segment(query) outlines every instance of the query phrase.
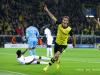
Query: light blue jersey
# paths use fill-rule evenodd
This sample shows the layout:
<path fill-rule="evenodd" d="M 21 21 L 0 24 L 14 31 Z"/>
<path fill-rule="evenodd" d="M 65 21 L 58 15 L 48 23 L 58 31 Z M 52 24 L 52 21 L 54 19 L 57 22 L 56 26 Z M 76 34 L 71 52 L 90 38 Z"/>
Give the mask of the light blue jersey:
<path fill-rule="evenodd" d="M 29 48 L 37 47 L 36 46 L 38 41 L 37 37 L 39 36 L 39 32 L 37 28 L 33 26 L 29 26 L 26 30 L 26 37 L 28 41 Z"/>
<path fill-rule="evenodd" d="M 33 26 L 31 26 L 27 28 L 26 31 L 26 38 L 31 38 L 29 37 L 36 38 L 39 36 L 39 32 L 37 28 Z"/>

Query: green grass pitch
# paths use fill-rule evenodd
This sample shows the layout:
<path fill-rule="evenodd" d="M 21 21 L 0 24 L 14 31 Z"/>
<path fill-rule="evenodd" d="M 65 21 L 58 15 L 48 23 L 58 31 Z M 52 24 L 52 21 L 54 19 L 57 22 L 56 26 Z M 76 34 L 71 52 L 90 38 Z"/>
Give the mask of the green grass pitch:
<path fill-rule="evenodd" d="M 80 48 L 66 49 L 61 56 L 60 69 L 57 70 L 56 68 L 56 64 L 53 64 L 49 69 L 47 72 L 43 72 L 42 69 L 47 65 L 36 65 L 38 64 L 24 65 L 20 64 L 16 61 L 16 57 L 15 53 L 17 49 L 16 48 L 10 49 L 12 48 L 0 48 L 0 75 L 100 75 L 100 50 L 99 50 L 92 48 Z M 46 49 L 44 48 L 37 48 L 36 51 L 37 49 L 37 54 L 41 56 L 46 56 Z M 25 54 L 28 55 L 28 52 Z"/>

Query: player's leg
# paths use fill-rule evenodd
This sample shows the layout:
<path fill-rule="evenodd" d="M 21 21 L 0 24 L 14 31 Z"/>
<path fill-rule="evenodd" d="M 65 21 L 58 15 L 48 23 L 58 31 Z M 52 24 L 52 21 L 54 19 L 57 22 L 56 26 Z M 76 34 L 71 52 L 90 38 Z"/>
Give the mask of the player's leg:
<path fill-rule="evenodd" d="M 56 62 L 56 66 L 58 70 L 60 66 L 60 56 Z"/>
<path fill-rule="evenodd" d="M 41 61 L 37 61 L 37 60 L 31 63 L 34 64 L 49 64 L 49 62 Z"/>
<path fill-rule="evenodd" d="M 37 38 L 33 38 L 33 55 L 36 55 L 36 50 L 35 49 L 37 45 L 38 41 Z"/>
<path fill-rule="evenodd" d="M 52 49 L 51 45 L 47 45 L 47 57 L 53 57 L 52 53 Z"/>
<path fill-rule="evenodd" d="M 59 66 L 60 62 L 60 55 L 58 53 L 58 60 L 56 61 L 57 69 L 59 69 L 60 65 Z M 60 47 L 61 51 L 60 49 L 60 54 L 66 49 L 67 45 L 61 45 Z"/>
<path fill-rule="evenodd" d="M 29 38 L 28 40 L 29 52 L 30 56 L 33 55 L 34 51 L 32 50 L 34 49 L 33 46 L 33 38 Z"/>
<path fill-rule="evenodd" d="M 52 47 L 49 48 L 50 53 L 50 57 L 53 57 L 52 51 Z"/>
<path fill-rule="evenodd" d="M 54 61 L 58 61 L 59 57 L 62 52 L 62 46 L 55 43 L 54 50 L 54 56 L 55 57 L 51 58 L 51 62 L 50 63 L 52 64 L 56 62 Z"/>
<path fill-rule="evenodd" d="M 28 42 L 26 43 L 28 43 L 29 53 L 30 56 L 33 55 L 33 51 L 31 50 L 32 46 L 31 38 L 28 38 Z"/>
<path fill-rule="evenodd" d="M 55 58 L 57 57 L 55 57 L 57 52 L 58 55 L 56 48 L 57 50 L 57 45 L 55 43 L 54 52 L 54 57 L 52 58 L 51 59 L 49 63 L 46 67 L 43 68 L 43 71 L 47 71 L 49 67 L 50 66 L 57 60 Z"/>
<path fill-rule="evenodd" d="M 49 62 L 41 61 L 40 60 L 40 64 L 49 64 Z"/>
<path fill-rule="evenodd" d="M 58 61 L 60 56 L 63 51 L 67 46 L 65 45 L 59 45 L 55 43 L 54 52 L 54 57 L 50 59 L 52 60 L 48 63 L 50 64 L 48 65 L 42 70 L 47 71 L 49 66 L 50 66 L 54 63 Z M 59 67 L 59 62 L 57 67 L 58 69 Z"/>
<path fill-rule="evenodd" d="M 49 66 L 50 66 L 58 60 L 60 53 L 58 50 L 57 54 L 56 52 L 53 58 L 52 57 L 48 65 L 44 68 L 43 67 L 43 71 L 47 72 L 46 71 L 48 70 Z"/>
<path fill-rule="evenodd" d="M 50 60 L 50 58 L 49 57 L 41 56 L 40 55 L 40 59 L 43 60 Z"/>
<path fill-rule="evenodd" d="M 30 50 L 29 51 L 30 55 L 36 55 L 36 51 L 35 48 L 37 44 L 37 39 L 35 38 L 30 38 L 28 42 L 29 48 Z"/>
<path fill-rule="evenodd" d="M 47 57 L 49 57 L 49 48 L 47 46 Z"/>
<path fill-rule="evenodd" d="M 50 60 L 50 58 L 43 56 L 36 56 L 35 54 L 34 58 L 37 60 Z"/>
<path fill-rule="evenodd" d="M 50 57 L 50 45 L 47 45 L 47 57 Z"/>
<path fill-rule="evenodd" d="M 51 65 L 56 62 L 57 62 L 59 58 L 61 53 L 59 52 L 61 51 L 57 51 L 54 55 L 53 59 L 52 57 L 51 60 L 50 65 L 51 63 Z"/>

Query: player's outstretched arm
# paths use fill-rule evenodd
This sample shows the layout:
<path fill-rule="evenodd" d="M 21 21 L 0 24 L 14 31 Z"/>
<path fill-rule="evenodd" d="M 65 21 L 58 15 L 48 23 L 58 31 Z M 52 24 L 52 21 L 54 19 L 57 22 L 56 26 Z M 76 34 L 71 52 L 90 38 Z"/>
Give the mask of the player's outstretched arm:
<path fill-rule="evenodd" d="M 55 20 L 53 21 L 56 22 L 57 21 L 56 17 L 51 13 L 47 7 L 47 5 L 45 5 L 44 8 L 45 11 L 47 12 L 51 19 Z"/>
<path fill-rule="evenodd" d="M 21 53 L 24 54 L 25 54 L 28 49 L 26 49 L 26 50 Z"/>

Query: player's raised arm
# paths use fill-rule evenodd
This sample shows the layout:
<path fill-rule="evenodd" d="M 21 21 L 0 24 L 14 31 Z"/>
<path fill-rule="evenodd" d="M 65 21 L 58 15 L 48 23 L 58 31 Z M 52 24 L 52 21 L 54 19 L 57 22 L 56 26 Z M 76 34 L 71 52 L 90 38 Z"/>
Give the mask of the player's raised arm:
<path fill-rule="evenodd" d="M 54 20 L 55 23 L 57 20 L 55 16 L 50 12 L 46 5 L 45 4 L 44 9 L 48 14 L 52 20 Z"/>

